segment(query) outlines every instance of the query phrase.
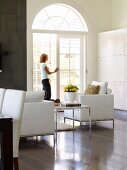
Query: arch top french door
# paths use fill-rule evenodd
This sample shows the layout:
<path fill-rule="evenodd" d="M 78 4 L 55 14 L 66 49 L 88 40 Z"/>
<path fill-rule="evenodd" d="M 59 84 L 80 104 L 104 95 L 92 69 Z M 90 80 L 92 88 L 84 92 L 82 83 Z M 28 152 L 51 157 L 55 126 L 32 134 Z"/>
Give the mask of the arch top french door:
<path fill-rule="evenodd" d="M 79 88 L 81 92 L 84 86 L 84 79 L 83 70 L 84 65 L 83 50 L 82 52 L 83 46 L 83 36 L 74 35 L 62 34 L 64 35 L 59 34 L 35 33 L 33 33 L 33 90 L 39 90 L 42 88 L 41 83 L 41 78 L 39 66 L 39 58 L 38 56 L 42 53 L 47 53 L 49 56 L 49 60 L 48 62 L 49 68 L 54 69 L 57 65 L 60 69 L 61 70 L 59 72 L 55 74 L 55 73 L 50 76 L 51 83 L 52 97 L 53 98 L 60 98 L 62 101 L 64 98 L 64 86 L 68 83 L 70 82 L 76 84 Z"/>

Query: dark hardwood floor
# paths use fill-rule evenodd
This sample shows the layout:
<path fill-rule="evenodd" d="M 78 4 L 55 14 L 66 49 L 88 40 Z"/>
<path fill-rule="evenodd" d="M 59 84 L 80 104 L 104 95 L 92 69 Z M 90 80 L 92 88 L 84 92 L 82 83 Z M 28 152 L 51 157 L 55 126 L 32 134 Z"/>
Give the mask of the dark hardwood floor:
<path fill-rule="evenodd" d="M 127 111 L 123 112 L 116 110 L 115 113 L 115 126 L 113 131 L 112 126 L 112 121 L 100 122 L 95 126 L 92 126 L 92 133 L 90 138 L 89 134 L 89 130 L 88 126 L 83 126 L 75 131 L 74 136 L 72 131 L 58 132 L 58 137 L 57 144 L 54 148 L 53 140 L 53 136 L 47 136 L 39 137 L 37 142 L 36 138 L 21 139 L 20 141 L 19 162 L 20 170 L 127 170 Z M 60 113 L 60 118 L 62 121 L 62 113 Z"/>

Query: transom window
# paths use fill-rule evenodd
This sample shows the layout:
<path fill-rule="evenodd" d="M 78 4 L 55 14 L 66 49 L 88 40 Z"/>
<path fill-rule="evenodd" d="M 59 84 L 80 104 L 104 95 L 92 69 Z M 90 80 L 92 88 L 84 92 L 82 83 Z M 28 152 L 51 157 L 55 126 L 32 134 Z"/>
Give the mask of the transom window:
<path fill-rule="evenodd" d="M 60 4 L 55 4 L 57 5 L 51 5 L 47 7 L 46 7 L 39 12 L 35 18 L 34 23 L 33 21 L 32 29 L 50 30 L 68 31 L 83 31 L 87 32 L 88 31 L 87 26 L 84 20 L 81 15 L 80 15 L 78 11 L 77 11 L 73 8 L 69 6 Z"/>

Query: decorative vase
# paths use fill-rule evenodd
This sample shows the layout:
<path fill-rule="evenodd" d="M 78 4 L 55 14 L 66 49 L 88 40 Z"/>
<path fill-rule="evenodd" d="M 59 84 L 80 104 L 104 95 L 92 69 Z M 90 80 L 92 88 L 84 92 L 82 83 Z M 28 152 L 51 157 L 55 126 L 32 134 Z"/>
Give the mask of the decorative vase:
<path fill-rule="evenodd" d="M 69 103 L 74 103 L 74 102 L 76 98 L 76 92 L 65 92 L 66 101 Z"/>

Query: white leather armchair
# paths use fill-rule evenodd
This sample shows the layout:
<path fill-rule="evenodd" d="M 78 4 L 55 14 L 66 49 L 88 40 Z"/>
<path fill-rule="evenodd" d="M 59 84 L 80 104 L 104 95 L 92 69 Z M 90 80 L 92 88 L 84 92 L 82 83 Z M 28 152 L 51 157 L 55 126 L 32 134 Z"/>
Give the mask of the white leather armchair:
<path fill-rule="evenodd" d="M 92 94 L 94 95 L 79 94 L 78 98 L 78 102 L 82 104 L 80 105 L 88 105 L 90 106 L 91 120 L 95 122 L 95 121 L 99 121 L 112 120 L 113 122 L 113 128 L 114 126 L 114 98 L 113 94 Z M 77 110 L 74 111 L 74 119 L 81 122 L 79 123 L 81 124 L 83 122 L 88 122 L 89 120 L 89 116 L 88 109 L 84 109 L 86 108 Z M 65 110 L 64 113 L 64 121 L 66 118 L 71 119 L 73 118 L 72 111 L 73 110 Z"/>
<path fill-rule="evenodd" d="M 92 121 L 107 120 L 113 120 L 113 127 L 114 125 L 114 96 L 111 94 L 104 94 L 102 95 L 79 95 L 79 101 L 81 104 L 82 105 L 89 105 L 90 107 L 91 119 Z M 74 115 L 74 119 L 81 122 L 85 122 L 89 121 L 89 114 L 87 109 L 78 109 L 80 110 L 75 110 Z M 65 120 L 67 118 L 72 119 L 72 110 L 65 110 L 64 112 L 64 116 Z"/>
<path fill-rule="evenodd" d="M 55 133 L 55 128 L 54 111 L 54 103 L 51 101 L 49 101 L 43 100 L 44 92 L 42 91 L 38 92 L 39 91 L 35 92 L 26 92 L 26 97 L 24 107 L 23 117 L 22 122 L 21 131 L 21 135 L 22 137 L 29 136 L 35 136 L 48 135 L 46 134 L 51 135 L 49 134 L 54 135 Z"/>

